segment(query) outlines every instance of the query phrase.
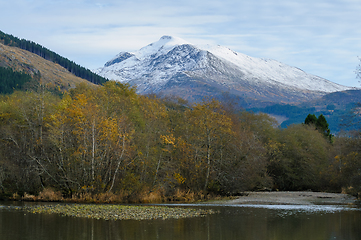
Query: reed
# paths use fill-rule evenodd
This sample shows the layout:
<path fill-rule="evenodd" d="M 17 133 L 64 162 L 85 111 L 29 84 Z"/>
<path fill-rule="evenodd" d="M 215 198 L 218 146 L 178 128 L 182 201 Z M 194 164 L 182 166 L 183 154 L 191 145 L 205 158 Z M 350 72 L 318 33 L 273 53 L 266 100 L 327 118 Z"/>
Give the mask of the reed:
<path fill-rule="evenodd" d="M 196 192 L 177 188 L 171 192 L 165 192 L 163 188 L 155 189 L 144 188 L 143 190 L 135 192 L 121 191 L 114 193 L 110 192 L 100 193 L 83 192 L 79 193 L 74 193 L 70 198 L 64 198 L 60 191 L 56 191 L 51 188 L 45 188 L 36 196 L 31 194 L 25 193 L 22 196 L 15 192 L 10 198 L 12 200 L 32 201 L 53 202 L 62 202 L 85 203 L 152 203 L 175 202 L 194 202 L 212 199 L 216 198 L 202 191 Z"/>
<path fill-rule="evenodd" d="M 63 197 L 60 191 L 55 191 L 51 188 L 47 188 L 43 189 L 36 198 L 36 200 L 41 201 L 62 201 L 63 199 Z"/>
<path fill-rule="evenodd" d="M 162 189 L 158 189 L 154 191 L 145 190 L 141 193 L 139 197 L 139 201 L 142 203 L 160 203 L 165 201 L 164 191 Z"/>

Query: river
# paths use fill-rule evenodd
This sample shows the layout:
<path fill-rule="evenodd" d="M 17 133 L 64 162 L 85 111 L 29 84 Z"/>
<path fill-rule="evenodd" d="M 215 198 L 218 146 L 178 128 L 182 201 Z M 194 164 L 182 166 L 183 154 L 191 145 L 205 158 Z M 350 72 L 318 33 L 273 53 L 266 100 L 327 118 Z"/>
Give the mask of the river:
<path fill-rule="evenodd" d="M 0 202 L 0 240 L 56 240 L 60 239 L 69 240 L 93 240 L 97 239 L 106 240 L 160 239 L 175 240 L 181 239 L 194 240 L 212 239 L 223 240 L 243 239 L 266 240 L 329 240 L 333 239 L 342 240 L 361 240 L 361 209 L 347 206 L 317 205 L 310 206 L 304 205 L 188 205 L 176 205 L 183 207 L 190 207 L 211 208 L 219 212 L 202 217 L 179 219 L 157 220 L 133 220 L 111 221 L 84 218 L 66 217 L 54 214 L 34 214 L 15 209 L 15 207 L 33 203 L 20 203 Z"/>

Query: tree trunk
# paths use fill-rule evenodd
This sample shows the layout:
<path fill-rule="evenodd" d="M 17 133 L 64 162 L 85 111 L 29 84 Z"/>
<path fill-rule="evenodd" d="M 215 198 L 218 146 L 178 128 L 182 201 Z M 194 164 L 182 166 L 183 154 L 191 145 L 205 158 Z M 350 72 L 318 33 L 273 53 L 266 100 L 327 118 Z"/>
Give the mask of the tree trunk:
<path fill-rule="evenodd" d="M 210 156 L 211 152 L 210 153 L 211 149 L 211 142 L 210 135 L 208 132 L 207 137 L 207 168 L 206 179 L 204 189 L 205 192 L 206 190 L 207 189 L 210 175 L 211 160 Z"/>

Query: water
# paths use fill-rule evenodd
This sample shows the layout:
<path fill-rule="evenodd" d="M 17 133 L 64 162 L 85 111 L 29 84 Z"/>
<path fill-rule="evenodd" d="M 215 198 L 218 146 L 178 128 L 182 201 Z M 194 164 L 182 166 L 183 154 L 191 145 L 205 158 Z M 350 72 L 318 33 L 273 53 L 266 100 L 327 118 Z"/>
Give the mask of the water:
<path fill-rule="evenodd" d="M 198 218 L 162 220 L 151 220 L 137 221 L 133 220 L 115 221 L 110 221 L 80 218 L 63 217 L 58 215 L 44 214 L 33 214 L 9 208 L 3 205 L 15 205 L 11 203 L 0 203 L 0 240 L 15 240 L 19 239 L 30 240 L 43 240 L 53 239 L 76 240 L 85 239 L 90 240 L 97 239 L 106 240 L 159 239 L 176 240 L 180 239 L 195 240 L 211 239 L 224 240 L 234 239 L 257 240 L 330 240 L 334 239 L 343 240 L 361 240 L 361 209 L 342 206 L 309 206 L 269 205 L 243 205 L 223 206 L 215 205 L 191 206 L 196 207 L 217 209 L 219 213 Z"/>

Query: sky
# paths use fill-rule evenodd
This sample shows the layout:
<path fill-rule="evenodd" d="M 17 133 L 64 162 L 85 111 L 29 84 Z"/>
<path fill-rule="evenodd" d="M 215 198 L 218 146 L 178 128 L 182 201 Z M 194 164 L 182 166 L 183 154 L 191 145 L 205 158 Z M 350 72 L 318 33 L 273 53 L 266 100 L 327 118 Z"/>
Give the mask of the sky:
<path fill-rule="evenodd" d="M 164 35 L 176 36 L 196 45 L 208 44 L 225 46 L 235 51 L 254 57 L 276 60 L 337 83 L 348 86 L 361 87 L 360 79 L 356 79 L 356 68 L 360 64 L 361 50 L 361 0 L 205 0 L 180 0 L 176 1 L 164 0 L 21 0 L 5 1 L 0 0 L 0 31 L 35 42 L 89 69 L 99 68 L 121 51 L 135 51 L 153 42 L 157 41 Z"/>

